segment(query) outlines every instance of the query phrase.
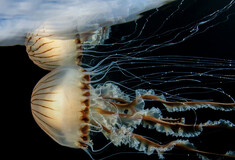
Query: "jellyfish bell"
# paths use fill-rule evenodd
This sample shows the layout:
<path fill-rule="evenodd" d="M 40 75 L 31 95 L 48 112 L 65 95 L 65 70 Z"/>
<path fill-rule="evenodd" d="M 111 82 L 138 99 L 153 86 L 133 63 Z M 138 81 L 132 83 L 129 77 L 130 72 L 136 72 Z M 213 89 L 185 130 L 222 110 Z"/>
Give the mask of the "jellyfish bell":
<path fill-rule="evenodd" d="M 83 50 L 94 47 L 96 45 L 103 43 L 105 39 L 107 39 L 109 35 L 109 28 L 103 27 L 93 32 L 91 31 L 87 33 L 74 34 L 66 34 L 66 32 L 60 33 L 54 31 L 50 29 L 50 25 L 43 25 L 32 33 L 28 33 L 26 37 L 25 46 L 29 57 L 33 62 L 35 64 L 41 68 L 48 70 L 52 70 L 59 66 L 66 65 L 81 65 Z"/>
<path fill-rule="evenodd" d="M 79 148 L 86 148 L 87 144 L 86 143 L 90 141 L 88 136 L 89 126 L 88 124 L 89 120 L 89 86 L 85 82 L 89 80 L 89 76 L 82 73 L 85 71 L 78 67 L 70 67 L 72 69 L 65 68 L 56 69 L 52 72 L 41 79 L 35 87 L 32 94 L 31 104 L 32 106 L 32 112 L 35 119 L 39 126 L 51 137 L 57 142 L 62 145 L 70 147 Z"/>
<path fill-rule="evenodd" d="M 153 100 L 164 104 L 166 108 L 175 108 L 168 111 L 185 111 L 186 109 L 210 108 L 216 110 L 229 111 L 235 109 L 235 103 L 224 103 L 195 101 L 191 102 L 170 102 L 162 99 L 152 91 L 138 90 L 136 97 L 132 102 L 130 97 L 114 84 L 108 83 L 94 87 L 92 85 L 90 77 L 93 73 L 89 72 L 78 66 L 71 66 L 62 66 L 55 69 L 40 80 L 35 87 L 32 93 L 31 106 L 33 116 L 38 125 L 53 139 L 58 143 L 64 146 L 83 149 L 87 151 L 87 148 L 93 146 L 92 139 L 96 138 L 91 132 L 100 132 L 116 146 L 127 145 L 132 148 L 150 155 L 157 151 L 160 158 L 163 158 L 163 153 L 170 150 L 175 147 L 200 154 L 202 156 L 210 155 L 228 157 L 234 157 L 233 155 L 212 153 L 198 150 L 187 140 L 177 139 L 165 144 L 159 144 L 141 135 L 135 133 L 134 130 L 140 126 L 153 130 L 164 133 L 168 136 L 183 137 L 189 138 L 198 136 L 202 131 L 203 128 L 222 128 L 234 130 L 235 125 L 229 121 L 225 120 L 213 121 L 209 121 L 202 124 L 185 124 L 182 118 L 175 119 L 173 118 L 164 118 L 160 110 L 156 107 L 150 108 L 145 108 L 144 100 Z"/>

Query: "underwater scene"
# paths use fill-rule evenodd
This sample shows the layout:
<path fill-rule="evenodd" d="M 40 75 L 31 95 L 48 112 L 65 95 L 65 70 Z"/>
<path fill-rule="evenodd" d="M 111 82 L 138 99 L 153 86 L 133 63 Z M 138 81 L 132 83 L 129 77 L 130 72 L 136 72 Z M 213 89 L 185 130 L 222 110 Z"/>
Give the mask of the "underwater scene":
<path fill-rule="evenodd" d="M 0 2 L 0 51 L 3 56 L 2 61 L 3 100 L 2 104 L 3 126 L 2 130 L 3 136 L 4 152 L 12 152 L 7 157 L 33 158 L 31 157 L 43 158 L 47 157 L 86 160 L 93 159 L 101 160 L 130 159 L 141 160 L 164 159 L 169 160 L 178 158 L 183 160 L 212 159 L 235 159 L 235 57 L 234 53 L 235 19 L 235 0 L 149 0 L 145 1 L 135 0 L 126 1 L 122 0 L 82 0 L 54 1 L 38 0 L 34 2 L 27 0 L 18 1 L 14 0 L 4 1 Z"/>

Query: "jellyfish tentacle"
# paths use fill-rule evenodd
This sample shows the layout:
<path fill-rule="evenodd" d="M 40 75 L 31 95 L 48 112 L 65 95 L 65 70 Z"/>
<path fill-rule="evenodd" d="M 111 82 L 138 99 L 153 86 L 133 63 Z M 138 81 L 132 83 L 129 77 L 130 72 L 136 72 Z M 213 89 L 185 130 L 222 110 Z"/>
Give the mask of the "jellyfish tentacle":
<path fill-rule="evenodd" d="M 172 136 L 191 137 L 197 136 L 201 133 L 203 128 L 221 128 L 226 129 L 235 130 L 235 125 L 229 121 L 228 121 L 221 119 L 222 120 L 211 122 L 213 121 L 208 121 L 204 123 L 200 124 L 184 124 L 184 118 L 181 118 L 180 122 L 175 119 L 165 119 L 161 117 L 157 118 L 151 115 L 142 115 L 136 116 L 139 114 L 137 109 L 135 107 L 141 99 L 151 99 L 158 100 L 162 102 L 173 104 L 182 105 L 186 104 L 187 105 L 193 104 L 196 102 L 170 102 L 162 100 L 158 97 L 154 95 L 143 95 L 138 97 L 131 102 L 127 103 L 119 103 L 111 101 L 107 101 L 111 104 L 121 109 L 126 108 L 124 109 L 129 109 L 133 112 L 130 114 L 119 114 L 120 117 L 132 119 L 142 119 L 144 123 L 143 122 L 143 127 L 148 126 L 148 128 L 155 128 L 157 131 L 172 135 Z M 199 103 L 203 103 L 202 104 L 206 103 L 224 105 L 226 106 L 235 105 L 235 103 L 226 103 L 208 102 L 204 102 L 200 101 Z M 106 97 L 106 99 L 118 100 L 119 102 L 126 101 L 119 98 L 114 98 Z M 107 112 L 103 112 L 103 114 L 107 114 Z M 108 114 L 112 114 L 111 112 Z M 150 123 L 147 122 L 152 122 Z"/>
<path fill-rule="evenodd" d="M 235 131 L 235 125 L 229 121 L 222 120 L 211 122 L 213 121 L 209 121 L 205 123 L 199 124 L 187 124 L 176 122 L 168 122 L 161 119 L 157 119 L 157 118 L 151 116 L 147 116 L 143 115 L 142 118 L 142 120 L 148 124 L 146 125 L 150 127 L 148 128 L 155 128 L 157 131 L 172 135 L 172 136 L 189 137 L 193 137 L 197 136 L 202 132 L 203 128 L 217 128 L 228 129 L 234 131 Z M 150 123 L 147 122 L 152 122 Z"/>
<path fill-rule="evenodd" d="M 162 159 L 164 158 L 162 154 L 163 154 L 163 152 L 170 150 L 174 147 L 176 143 L 183 143 L 183 141 L 173 141 L 167 144 L 163 145 L 159 144 L 148 139 L 140 135 L 134 133 L 125 129 L 118 129 L 114 130 L 109 129 L 103 125 L 101 123 L 101 125 L 103 128 L 103 134 L 107 136 L 113 143 L 115 145 L 119 145 L 122 143 L 128 144 L 129 142 L 129 147 L 134 148 L 139 151 L 143 151 L 149 155 L 153 153 L 155 151 L 157 151 L 160 158 Z M 120 142 L 116 142 L 116 140 L 112 138 L 116 137 L 111 134 L 113 134 L 117 133 L 121 136 L 118 136 L 123 138 L 117 140 Z"/>
<path fill-rule="evenodd" d="M 190 110 L 193 109 L 195 110 L 201 108 L 210 108 L 214 110 L 229 111 L 235 110 L 235 103 L 222 103 L 218 102 L 200 101 L 182 102 L 176 102 L 166 101 L 162 99 L 155 95 L 142 95 L 141 98 L 146 99 L 156 100 L 157 101 L 162 103 L 166 108 L 169 112 L 182 111 Z"/>
<path fill-rule="evenodd" d="M 131 111 L 132 114 L 136 113 L 138 111 L 135 107 L 138 103 L 138 99 L 133 100 L 132 102 L 124 103 L 118 103 L 110 101 L 107 101 L 114 106 L 122 109 L 126 109 L 130 111 Z"/>
<path fill-rule="evenodd" d="M 146 138 L 137 134 L 133 133 L 133 137 L 138 139 L 138 140 L 148 144 L 151 146 L 159 148 L 161 148 L 160 152 L 166 152 L 164 151 L 170 150 L 174 147 L 175 147 L 189 151 L 197 153 L 203 155 L 210 155 L 224 157 L 231 158 L 235 158 L 235 156 L 233 155 L 225 154 L 221 154 L 209 152 L 198 150 L 193 146 L 193 144 L 187 141 L 180 140 L 172 141 L 166 144 L 162 145 L 161 145 Z"/>
<path fill-rule="evenodd" d="M 229 111 L 235 110 L 235 103 L 222 103 L 218 102 L 200 101 L 181 102 L 173 102 L 164 100 L 159 97 L 155 95 L 142 95 L 138 97 L 131 102 L 127 103 L 118 103 L 109 101 L 112 103 L 112 104 L 120 108 L 129 108 L 133 110 L 133 109 L 140 99 L 148 99 L 157 101 L 163 104 L 166 108 L 168 112 L 172 112 L 185 111 L 193 109 L 196 110 L 202 108 L 210 108 L 214 110 Z M 123 102 L 126 101 L 119 98 L 117 99 L 113 98 L 110 98 L 106 97 L 106 99 L 111 99 L 116 100 L 120 102 Z"/>
<path fill-rule="evenodd" d="M 134 113 L 138 112 L 137 111 L 138 110 L 134 110 L 135 105 L 134 107 L 133 103 L 129 104 L 131 103 L 125 100 L 120 98 L 107 97 L 103 97 L 101 98 L 114 100 L 119 102 L 121 103 L 117 103 L 109 101 L 109 103 L 110 103 L 116 106 L 116 107 L 128 109 L 128 108 L 132 108 L 133 111 L 135 111 Z M 184 118 L 161 118 L 161 120 L 171 122 L 181 122 L 181 124 L 184 120 Z M 136 101 L 132 101 L 135 102 L 136 105 Z"/>
<path fill-rule="evenodd" d="M 227 154 L 221 154 L 209 152 L 198 150 L 192 147 L 188 147 L 187 145 L 181 144 L 176 144 L 176 147 L 180 149 L 183 149 L 189 151 L 195 152 L 202 155 L 210 155 L 222 157 L 233 158 L 235 159 L 235 155 Z"/>
<path fill-rule="evenodd" d="M 111 99 L 116 101 L 122 103 L 126 104 L 129 103 L 129 102 L 121 98 L 107 97 L 102 96 L 103 99 Z"/>
<path fill-rule="evenodd" d="M 197 136 L 202 132 L 203 128 L 218 128 L 229 129 L 235 131 L 235 125 L 228 121 L 223 120 L 212 122 L 208 122 L 201 124 L 187 124 L 176 122 L 169 122 L 147 115 L 133 116 L 126 116 L 126 115 L 123 117 L 133 119 L 138 118 L 136 119 L 141 118 L 143 122 L 143 123 L 147 123 L 147 126 L 149 126 L 148 128 L 156 129 L 158 132 L 162 132 L 170 135 L 178 137 L 178 136 L 183 137 L 193 137 Z M 121 114 L 118 116 L 122 117 L 123 115 Z M 148 122 L 152 122 L 150 123 L 148 123 Z"/>
<path fill-rule="evenodd" d="M 144 126 L 148 126 L 148 128 L 156 129 L 158 132 L 162 132 L 170 135 L 178 137 L 178 136 L 183 137 L 194 137 L 199 135 L 202 131 L 202 125 L 194 124 L 196 125 L 185 124 L 177 122 L 169 122 L 161 120 L 151 116 L 147 116 L 143 115 L 142 118 L 142 119 L 144 122 Z M 149 123 L 150 122 L 152 123 Z"/>
<path fill-rule="evenodd" d="M 122 129 L 116 129 L 115 131 L 108 128 L 101 124 L 102 128 L 103 126 L 103 131 L 106 136 L 107 134 L 109 139 L 110 137 L 110 140 L 114 140 L 112 138 L 113 131 L 116 133 L 121 133 L 123 137 L 121 137 L 123 138 L 118 140 L 122 141 L 117 144 L 119 146 L 121 142 L 126 144 L 130 143 L 129 144 L 129 146 L 136 149 L 140 151 L 143 151 L 149 155 L 156 151 L 161 159 L 163 159 L 163 153 L 167 151 L 171 150 L 175 147 L 176 148 L 183 149 L 187 151 L 193 152 L 198 154 L 201 156 L 208 156 L 208 155 L 224 157 L 231 158 L 235 158 L 235 156 L 234 155 L 226 154 L 221 154 L 203 151 L 196 149 L 193 144 L 186 140 L 178 140 L 172 141 L 168 143 L 164 144 L 160 144 L 150 140 L 138 134 L 131 132 L 130 132 L 124 127 L 125 128 L 122 132 Z"/>
<path fill-rule="evenodd" d="M 235 131 L 235 125 L 228 121 L 222 120 L 214 122 L 208 122 L 201 124 L 187 124 L 176 122 L 168 122 L 158 118 L 156 118 L 150 115 L 142 115 L 137 113 L 133 115 L 131 114 L 120 113 L 116 113 L 111 111 L 104 110 L 100 108 L 97 107 L 96 110 L 98 112 L 105 115 L 113 115 L 118 114 L 118 117 L 132 120 L 141 119 L 145 125 L 146 127 L 146 122 L 150 129 L 151 128 L 155 128 L 158 132 L 162 132 L 174 136 L 179 137 L 177 136 L 184 137 L 193 137 L 197 136 L 201 133 L 203 128 L 221 128 L 230 129 Z M 150 123 L 147 122 L 152 122 Z"/>
<path fill-rule="evenodd" d="M 165 125 L 169 125 L 179 127 L 201 127 L 222 128 L 228 128 L 228 126 L 231 126 L 231 129 L 234 130 L 235 130 L 235 125 L 233 124 L 229 121 L 222 120 L 213 122 L 210 121 L 202 124 L 187 124 L 176 122 L 168 122 L 161 119 L 157 119 L 157 118 L 151 116 L 147 116 L 143 115 L 142 118 L 144 120 L 153 122 L 158 123 Z M 224 123 L 221 125 L 219 124 Z"/>
<path fill-rule="evenodd" d="M 184 118 L 175 118 L 177 119 L 171 118 L 159 118 L 162 120 L 168 122 L 176 122 L 183 123 L 184 122 Z"/>

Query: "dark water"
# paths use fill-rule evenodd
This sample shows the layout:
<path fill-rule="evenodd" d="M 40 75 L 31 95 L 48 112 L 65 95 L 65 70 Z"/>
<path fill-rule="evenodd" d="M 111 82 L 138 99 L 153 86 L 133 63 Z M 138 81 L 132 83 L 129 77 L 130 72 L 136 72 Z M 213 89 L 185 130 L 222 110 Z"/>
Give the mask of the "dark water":
<path fill-rule="evenodd" d="M 137 66 L 133 73 L 139 76 L 152 72 L 163 72 L 172 71 L 178 74 L 165 74 L 164 78 L 170 78 L 177 77 L 179 72 L 196 72 L 195 76 L 189 79 L 200 80 L 200 83 L 194 83 L 191 81 L 187 81 L 168 83 L 159 85 L 157 80 L 152 77 L 148 80 L 153 84 L 136 86 L 137 80 L 127 86 L 134 89 L 140 88 L 153 89 L 158 89 L 162 91 L 168 91 L 175 88 L 182 88 L 170 93 L 175 95 L 179 91 L 180 95 L 189 99 L 203 99 L 227 102 L 231 102 L 235 96 L 235 71 L 235 56 L 234 52 L 235 48 L 234 42 L 235 30 L 235 5 L 233 1 L 229 0 L 186 0 L 177 2 L 162 8 L 158 11 L 150 11 L 143 14 L 144 16 L 136 22 L 113 26 L 110 39 L 106 41 L 105 45 L 98 46 L 93 50 L 105 53 L 101 56 L 96 54 L 97 59 L 91 61 L 89 56 L 85 57 L 84 62 L 94 65 L 109 54 L 129 55 L 134 58 L 138 57 L 142 58 L 156 56 L 160 56 L 157 64 L 156 61 L 152 65 L 158 65 L 158 68 L 150 69 L 148 61 L 143 64 L 149 67 L 146 71 L 141 64 L 137 61 L 130 67 Z M 81 150 L 68 148 L 61 146 L 56 143 L 40 129 L 34 121 L 30 109 L 30 98 L 33 87 L 38 81 L 42 77 L 48 72 L 41 69 L 34 65 L 29 59 L 25 51 L 25 46 L 15 46 L 13 47 L 1 47 L 0 50 L 2 56 L 2 109 L 2 135 L 4 152 L 8 151 L 7 157 L 16 156 L 20 158 L 40 158 L 53 157 L 54 159 L 62 157 L 69 159 L 89 159 L 86 153 Z M 207 130 L 198 138 L 192 138 L 189 142 L 193 142 L 198 149 L 219 153 L 224 153 L 229 150 L 235 150 L 235 145 L 234 131 L 222 130 Z M 158 155 L 147 156 L 143 154 L 139 154 L 126 146 L 117 147 L 111 146 L 101 153 L 93 156 L 98 159 L 104 157 L 114 154 L 118 154 L 106 159 L 158 159 Z M 199 120 L 212 120 L 218 117 L 229 120 L 235 124 L 234 112 L 228 113 L 224 113 L 208 110 L 203 111 L 198 111 L 197 114 L 189 113 L 195 121 L 195 114 Z M 182 159 L 199 159 L 195 154 L 178 150 L 174 150 L 166 154 L 167 159 L 181 158 Z M 146 134 L 163 143 L 166 143 L 175 138 L 165 136 L 152 130 L 142 130 L 137 130 L 142 134 Z M 121 81 L 121 77 L 111 74 L 104 80 Z M 214 69 L 219 69 L 211 73 L 212 77 L 205 76 L 199 77 L 200 73 L 204 73 Z M 169 60 L 168 66 L 163 66 L 160 61 L 166 60 L 167 56 Z M 208 89 L 203 90 L 204 87 L 213 88 L 217 91 L 207 93 Z M 178 60 L 171 61 L 173 56 L 178 56 Z M 117 58 L 107 60 L 106 64 L 114 60 L 118 61 Z M 125 62 L 121 67 L 128 67 L 129 63 Z M 197 61 L 202 67 L 194 66 Z M 182 89 L 188 85 L 191 89 Z M 99 139 L 93 141 L 99 143 Z M 179 65 L 181 60 L 182 67 Z M 192 90 L 193 86 L 197 88 Z"/>

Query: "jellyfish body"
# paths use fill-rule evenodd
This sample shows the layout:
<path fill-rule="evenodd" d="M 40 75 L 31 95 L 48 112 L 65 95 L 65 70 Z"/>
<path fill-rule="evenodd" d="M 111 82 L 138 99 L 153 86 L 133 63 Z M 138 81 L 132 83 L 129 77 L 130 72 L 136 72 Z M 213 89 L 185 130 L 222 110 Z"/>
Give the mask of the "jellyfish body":
<path fill-rule="evenodd" d="M 211 155 L 230 157 L 235 157 L 231 155 L 211 153 L 198 150 L 187 140 L 175 139 L 177 140 L 162 145 L 148 139 L 143 136 L 134 133 L 134 129 L 141 125 L 150 129 L 154 129 L 159 132 L 178 137 L 193 137 L 197 136 L 201 133 L 203 128 L 226 128 L 234 130 L 235 125 L 229 121 L 225 120 L 221 120 L 213 122 L 209 121 L 202 124 L 185 124 L 182 118 L 177 119 L 167 118 L 163 118 L 161 111 L 157 108 L 145 108 L 144 100 L 149 99 L 160 102 L 168 108 L 176 107 L 173 111 L 185 111 L 182 108 L 192 109 L 205 108 L 219 109 L 224 111 L 235 110 L 235 103 L 197 102 L 169 102 L 162 99 L 157 96 L 151 91 L 147 91 L 141 90 L 137 91 L 136 99 L 130 102 L 130 98 L 115 85 L 110 83 L 93 88 L 90 83 L 89 73 L 78 66 L 64 66 L 55 69 L 40 80 L 33 90 L 31 102 L 32 113 L 35 120 L 40 127 L 52 138 L 57 142 L 62 145 L 75 148 L 81 148 L 86 150 L 88 146 L 92 146 L 92 139 L 89 134 L 92 132 L 100 132 L 115 145 L 119 146 L 123 144 L 128 144 L 130 148 L 135 148 L 136 150 L 145 152 L 147 154 L 151 154 L 156 151 L 162 159 L 163 153 L 175 147 L 195 152 L 201 155 Z"/>
<path fill-rule="evenodd" d="M 52 72 L 41 79 L 35 87 L 32 96 L 31 103 L 32 107 L 32 111 L 34 118 L 41 128 L 51 137 L 57 142 L 62 145 L 79 148 L 83 148 L 83 141 L 87 142 L 89 140 L 88 135 L 89 126 L 87 124 L 89 121 L 89 85 L 88 85 L 82 81 L 87 81 L 89 77 L 84 74 L 82 69 L 77 67 L 76 69 L 72 67 L 69 71 L 68 68 L 57 69 Z"/>
<path fill-rule="evenodd" d="M 94 32 L 84 33 L 77 34 L 70 37 L 61 37 L 50 30 L 46 26 L 42 26 L 36 30 L 32 33 L 28 33 L 26 37 L 26 43 L 25 41 L 26 50 L 30 59 L 38 66 L 46 70 L 53 70 L 59 66 L 68 65 L 76 65 L 81 63 L 82 59 L 82 55 L 83 49 L 94 47 L 96 45 L 103 43 L 105 39 L 107 39 L 109 35 L 109 28 L 103 27 L 98 30 Z"/>

